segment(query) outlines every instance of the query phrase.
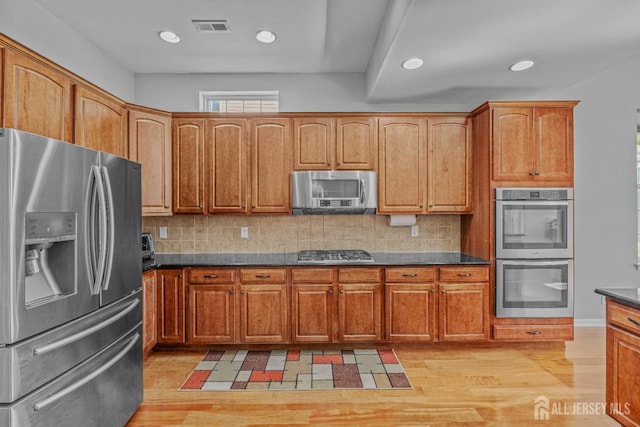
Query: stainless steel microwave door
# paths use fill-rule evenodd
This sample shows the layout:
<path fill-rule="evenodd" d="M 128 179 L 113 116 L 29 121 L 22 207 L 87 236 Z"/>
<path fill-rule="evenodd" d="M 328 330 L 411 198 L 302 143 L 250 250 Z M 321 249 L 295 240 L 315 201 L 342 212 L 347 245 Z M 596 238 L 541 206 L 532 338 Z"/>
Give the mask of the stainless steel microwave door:
<path fill-rule="evenodd" d="M 0 284 L 0 344 L 10 344 L 61 324 L 96 309 L 99 305 L 99 297 L 92 295 L 89 285 L 87 265 L 84 261 L 85 246 L 84 229 L 91 165 L 98 162 L 98 152 L 69 144 L 10 129 L 1 129 L 0 139 Z"/>

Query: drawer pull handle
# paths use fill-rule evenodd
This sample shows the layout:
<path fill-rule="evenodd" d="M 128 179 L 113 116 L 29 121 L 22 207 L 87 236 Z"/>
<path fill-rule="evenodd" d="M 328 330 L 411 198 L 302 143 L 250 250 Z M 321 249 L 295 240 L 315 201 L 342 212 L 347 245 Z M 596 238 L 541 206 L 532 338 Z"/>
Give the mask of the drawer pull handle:
<path fill-rule="evenodd" d="M 470 273 L 460 273 L 458 274 L 457 275 L 457 276 L 462 277 L 469 277 L 473 275 Z"/>
<path fill-rule="evenodd" d="M 539 331 L 528 331 L 525 333 L 532 335 L 539 335 L 543 332 Z"/>
<path fill-rule="evenodd" d="M 263 275 L 256 275 L 256 278 L 267 279 L 265 278 L 270 278 L 271 276 L 267 274 Z"/>
<path fill-rule="evenodd" d="M 628 317 L 628 320 L 637 326 L 640 326 L 640 321 L 638 321 L 630 317 Z"/>
<path fill-rule="evenodd" d="M 417 277 L 417 274 L 410 274 L 407 273 L 403 274 L 403 277 L 408 277 L 412 278 Z"/>
<path fill-rule="evenodd" d="M 211 279 L 217 279 L 218 277 L 218 275 L 204 275 L 204 278 Z"/>

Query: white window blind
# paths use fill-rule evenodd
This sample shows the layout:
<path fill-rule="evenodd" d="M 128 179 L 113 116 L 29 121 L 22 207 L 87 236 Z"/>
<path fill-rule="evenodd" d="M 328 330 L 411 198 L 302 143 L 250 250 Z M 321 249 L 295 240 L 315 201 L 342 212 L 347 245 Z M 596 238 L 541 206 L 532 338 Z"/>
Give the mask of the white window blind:
<path fill-rule="evenodd" d="M 247 113 L 270 113 L 279 111 L 279 91 L 256 91 L 252 92 L 246 91 L 199 91 L 200 101 L 200 112 Z"/>

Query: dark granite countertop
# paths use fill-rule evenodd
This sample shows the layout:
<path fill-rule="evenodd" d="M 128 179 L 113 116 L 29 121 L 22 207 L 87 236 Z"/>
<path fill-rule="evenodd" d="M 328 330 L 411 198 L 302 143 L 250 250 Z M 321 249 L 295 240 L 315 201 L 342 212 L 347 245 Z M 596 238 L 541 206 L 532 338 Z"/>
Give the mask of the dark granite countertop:
<path fill-rule="evenodd" d="M 425 266 L 430 265 L 490 265 L 489 261 L 458 252 L 426 252 L 422 253 L 372 253 L 374 262 L 338 262 L 334 264 L 322 264 L 306 262 L 298 262 L 298 253 L 246 254 L 155 254 L 155 268 L 180 268 L 190 266 L 223 266 L 272 267 L 281 266 L 285 267 L 300 266 L 380 266 L 403 265 Z"/>
<path fill-rule="evenodd" d="M 610 298 L 618 302 L 632 307 L 636 309 L 640 310 L 640 288 L 636 287 L 630 288 L 599 288 L 595 290 L 596 293 Z"/>

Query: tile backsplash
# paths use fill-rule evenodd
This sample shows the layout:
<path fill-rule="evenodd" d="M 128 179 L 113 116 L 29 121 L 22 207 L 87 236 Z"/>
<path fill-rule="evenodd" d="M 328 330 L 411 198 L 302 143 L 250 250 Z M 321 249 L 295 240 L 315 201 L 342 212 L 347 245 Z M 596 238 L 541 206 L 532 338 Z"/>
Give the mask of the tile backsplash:
<path fill-rule="evenodd" d="M 460 251 L 460 215 L 418 215 L 419 236 L 412 237 L 408 226 L 395 227 L 388 224 L 388 216 L 376 215 L 342 215 L 286 216 L 178 215 L 169 217 L 143 217 L 143 231 L 153 234 L 157 253 L 179 253 L 184 254 L 207 253 L 213 254 L 232 253 L 289 253 L 307 249 L 361 249 L 373 252 L 419 252 Z M 167 239 L 159 239 L 159 227 L 167 227 Z M 241 227 L 248 227 L 248 238 L 240 238 Z"/>

